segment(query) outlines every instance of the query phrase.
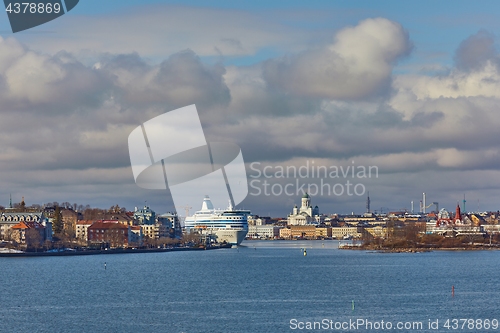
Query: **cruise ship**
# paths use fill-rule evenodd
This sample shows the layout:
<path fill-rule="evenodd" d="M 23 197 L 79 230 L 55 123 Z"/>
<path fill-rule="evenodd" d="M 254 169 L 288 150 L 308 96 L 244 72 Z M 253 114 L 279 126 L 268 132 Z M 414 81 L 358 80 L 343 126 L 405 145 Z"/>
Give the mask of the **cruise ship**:
<path fill-rule="evenodd" d="M 211 234 L 217 236 L 217 242 L 221 243 L 225 242 L 234 245 L 239 245 L 244 239 L 248 231 L 248 225 L 247 218 L 250 213 L 248 210 L 235 210 L 230 203 L 228 208 L 224 210 L 214 208 L 209 196 L 205 196 L 201 210 L 196 212 L 191 216 L 185 218 L 185 226 L 186 230 L 196 230 L 203 234 Z"/>

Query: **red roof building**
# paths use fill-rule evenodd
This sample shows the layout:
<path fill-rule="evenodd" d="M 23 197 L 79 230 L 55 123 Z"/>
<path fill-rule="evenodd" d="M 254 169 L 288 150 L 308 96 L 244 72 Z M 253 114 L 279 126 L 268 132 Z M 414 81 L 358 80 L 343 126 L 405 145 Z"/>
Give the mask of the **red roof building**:
<path fill-rule="evenodd" d="M 125 247 L 129 244 L 131 236 L 131 227 L 117 221 L 109 220 L 104 220 L 95 222 L 89 227 L 87 233 L 88 237 L 88 241 L 92 243 L 108 243 L 112 247 Z"/>
<path fill-rule="evenodd" d="M 40 244 L 45 240 L 45 227 L 41 223 L 35 222 L 22 221 L 11 227 L 13 231 L 13 237 L 17 242 L 22 243 L 28 243 L 28 245 L 32 245 L 36 242 Z"/>

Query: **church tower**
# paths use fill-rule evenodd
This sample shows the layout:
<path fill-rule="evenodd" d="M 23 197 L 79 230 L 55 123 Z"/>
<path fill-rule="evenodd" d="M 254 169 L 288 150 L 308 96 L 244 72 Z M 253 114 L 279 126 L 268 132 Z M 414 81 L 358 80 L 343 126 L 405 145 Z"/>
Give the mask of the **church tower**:
<path fill-rule="evenodd" d="M 308 208 L 310 205 L 310 197 L 307 192 L 303 195 L 302 200 L 302 208 Z"/>
<path fill-rule="evenodd" d="M 455 218 L 455 223 L 459 222 L 460 224 L 461 220 L 461 212 L 460 207 L 458 202 L 457 204 Z"/>

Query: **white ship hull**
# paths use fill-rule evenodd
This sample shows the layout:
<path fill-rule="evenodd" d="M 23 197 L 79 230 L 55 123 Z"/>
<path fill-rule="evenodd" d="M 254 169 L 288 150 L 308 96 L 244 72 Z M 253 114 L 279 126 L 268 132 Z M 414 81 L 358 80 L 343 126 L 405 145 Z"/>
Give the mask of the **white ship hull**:
<path fill-rule="evenodd" d="M 233 245 L 240 245 L 245 238 L 248 232 L 248 229 L 240 229 L 218 228 L 209 228 L 201 230 L 201 234 L 206 235 L 215 235 L 217 243 L 225 243 Z"/>
<path fill-rule="evenodd" d="M 225 242 L 232 245 L 240 245 L 243 240 L 245 239 L 247 232 L 247 230 L 236 230 L 220 229 L 213 232 L 217 237 L 217 242 L 221 243 Z"/>

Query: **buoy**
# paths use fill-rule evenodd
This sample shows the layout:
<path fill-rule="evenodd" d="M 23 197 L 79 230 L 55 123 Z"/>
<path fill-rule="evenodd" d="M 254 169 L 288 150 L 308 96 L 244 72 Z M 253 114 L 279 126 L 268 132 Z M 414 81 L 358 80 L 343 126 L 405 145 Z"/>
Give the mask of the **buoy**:
<path fill-rule="evenodd" d="M 454 287 L 452 284 L 452 297 L 454 297 Z"/>
<path fill-rule="evenodd" d="M 303 255 L 306 256 L 307 254 L 306 249 L 304 249 Z"/>
<path fill-rule="evenodd" d="M 355 307 L 354 300 L 352 300 L 352 311 L 354 311 Z"/>
<path fill-rule="evenodd" d="M 106 269 L 106 263 L 105 261 L 104 265 L 105 271 Z"/>

